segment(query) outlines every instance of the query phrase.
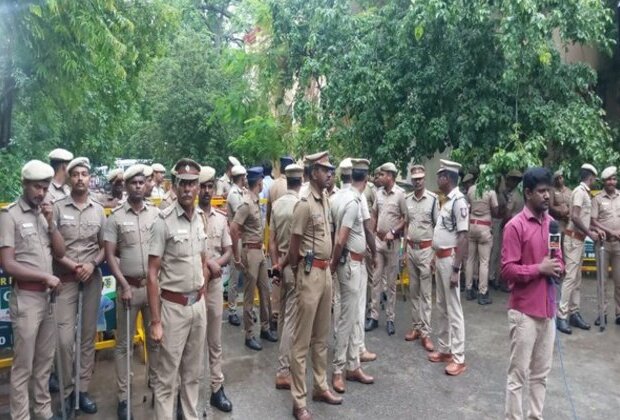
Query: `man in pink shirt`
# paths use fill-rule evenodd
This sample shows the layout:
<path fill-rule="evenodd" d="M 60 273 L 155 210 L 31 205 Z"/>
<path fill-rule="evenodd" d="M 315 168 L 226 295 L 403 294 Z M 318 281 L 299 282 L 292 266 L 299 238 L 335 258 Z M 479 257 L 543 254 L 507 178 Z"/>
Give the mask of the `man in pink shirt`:
<path fill-rule="evenodd" d="M 551 185 L 551 174 L 546 168 L 531 168 L 523 175 L 523 187 L 526 207 L 505 225 L 501 258 L 501 277 L 507 281 L 511 291 L 508 306 L 508 316 L 510 328 L 510 363 L 508 371 L 505 412 L 505 419 L 542 419 L 547 377 L 551 369 L 555 331 L 554 319 L 556 304 L 555 300 L 556 292 L 553 279 L 559 279 L 564 270 L 561 249 L 556 252 L 555 258 L 550 258 L 548 248 L 549 226 L 553 219 L 548 215 L 549 201 L 549 189 Z M 525 380 L 529 380 L 529 403 L 526 417 L 522 411 L 522 392 Z"/>

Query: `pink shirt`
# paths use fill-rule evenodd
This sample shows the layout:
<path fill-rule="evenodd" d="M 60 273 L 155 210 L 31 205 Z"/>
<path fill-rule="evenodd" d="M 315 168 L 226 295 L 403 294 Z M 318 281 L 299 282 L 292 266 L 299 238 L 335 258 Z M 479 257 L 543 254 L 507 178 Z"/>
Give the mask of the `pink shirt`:
<path fill-rule="evenodd" d="M 556 293 L 554 284 L 548 281 L 547 277 L 539 273 L 538 266 L 548 253 L 549 224 L 552 219 L 546 211 L 542 220 L 536 218 L 528 208 L 524 206 L 524 209 L 508 222 L 504 229 L 503 244 L 501 258 L 501 275 L 512 289 L 508 304 L 509 308 L 537 318 L 553 318 L 556 311 Z M 561 249 L 555 256 L 564 268 Z"/>

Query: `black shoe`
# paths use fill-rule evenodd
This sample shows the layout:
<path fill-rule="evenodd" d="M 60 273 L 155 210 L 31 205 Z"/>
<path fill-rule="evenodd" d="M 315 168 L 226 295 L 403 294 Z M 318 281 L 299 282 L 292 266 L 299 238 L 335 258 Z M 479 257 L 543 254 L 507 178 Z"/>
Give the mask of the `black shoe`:
<path fill-rule="evenodd" d="M 48 383 L 48 388 L 50 393 L 58 393 L 60 388 L 57 376 L 55 372 L 51 372 L 50 377 Z"/>
<path fill-rule="evenodd" d="M 219 410 L 223 412 L 231 412 L 233 407 L 232 408 L 232 403 L 227 397 L 224 392 L 223 386 L 216 392 L 211 394 L 210 400 L 210 404 Z"/>
<path fill-rule="evenodd" d="M 372 318 L 368 318 L 365 325 L 365 331 L 368 332 L 378 328 L 378 320 L 376 320 Z"/>
<path fill-rule="evenodd" d="M 498 290 L 499 288 L 499 283 L 496 279 L 492 279 L 490 280 L 489 281 L 489 285 L 493 287 L 494 290 Z"/>
<path fill-rule="evenodd" d="M 386 330 L 389 336 L 393 335 L 395 334 L 395 330 L 393 321 L 387 321 L 386 328 Z"/>
<path fill-rule="evenodd" d="M 269 330 L 262 330 L 260 334 L 260 338 L 272 342 L 276 342 L 278 341 L 278 337 L 276 332 Z"/>
<path fill-rule="evenodd" d="M 618 325 L 620 325 L 620 316 L 616 316 L 615 324 Z"/>
<path fill-rule="evenodd" d="M 255 337 L 251 337 L 253 338 L 245 339 L 245 345 L 249 348 L 256 351 L 261 351 L 262 349 L 262 345 L 257 341 Z"/>
<path fill-rule="evenodd" d="M 598 316 L 595 321 L 594 324 L 595 326 L 599 326 L 601 325 L 600 316 Z M 604 315 L 604 321 L 606 325 L 608 322 L 608 320 L 607 315 Z"/>
<path fill-rule="evenodd" d="M 489 295 L 489 293 L 488 291 L 484 294 L 479 293 L 478 296 L 478 304 L 481 305 L 487 305 L 492 303 L 492 300 Z"/>
<path fill-rule="evenodd" d="M 181 399 L 180 394 L 177 394 L 177 398 L 176 415 L 176 420 L 184 420 L 182 408 Z"/>
<path fill-rule="evenodd" d="M 556 318 L 556 328 L 561 332 L 567 334 L 572 334 L 572 330 L 569 325 L 568 321 L 565 319 Z"/>
<path fill-rule="evenodd" d="M 278 329 L 278 319 L 273 317 L 269 323 L 269 327 L 271 331 L 277 331 Z"/>
<path fill-rule="evenodd" d="M 240 326 L 241 324 L 241 322 L 239 316 L 235 313 L 229 314 L 228 321 L 231 325 L 236 326 Z"/>
<path fill-rule="evenodd" d="M 470 301 L 476 299 L 476 292 L 472 289 L 466 289 L 465 294 L 466 300 Z"/>
<path fill-rule="evenodd" d="M 569 321 L 570 325 L 584 330 L 588 330 L 591 328 L 590 324 L 589 324 L 584 320 L 579 312 L 576 312 L 569 317 Z"/>
<path fill-rule="evenodd" d="M 505 293 L 510 293 L 511 291 L 511 289 L 504 283 L 500 283 L 499 286 L 499 290 Z"/>
<path fill-rule="evenodd" d="M 128 420 L 128 409 L 127 402 L 128 401 L 124 400 L 123 401 L 119 401 L 117 408 L 117 415 L 119 420 Z M 130 419 L 133 420 L 133 414 Z"/>
<path fill-rule="evenodd" d="M 97 413 L 97 406 L 95 402 L 91 398 L 88 394 L 87 392 L 80 392 L 79 395 L 79 407 L 82 412 L 89 414 L 93 414 Z"/>

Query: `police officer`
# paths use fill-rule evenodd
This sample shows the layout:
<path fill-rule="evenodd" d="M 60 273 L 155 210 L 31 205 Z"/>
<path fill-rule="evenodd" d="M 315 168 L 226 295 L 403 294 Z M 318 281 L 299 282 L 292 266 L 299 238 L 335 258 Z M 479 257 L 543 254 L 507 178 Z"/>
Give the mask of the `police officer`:
<path fill-rule="evenodd" d="M 372 216 L 376 226 L 376 235 L 378 239 L 376 264 L 373 276 L 374 285 L 373 285 L 370 317 L 366 325 L 366 332 L 378 327 L 379 306 L 382 289 L 382 278 L 384 275 L 387 286 L 386 327 L 388 335 L 393 335 L 395 331 L 394 325 L 396 293 L 396 281 L 399 270 L 399 263 L 400 239 L 406 223 L 407 211 L 403 189 L 397 189 L 395 182 L 398 171 L 393 163 L 387 162 L 380 167 L 383 188 L 378 191 L 377 198 L 372 210 Z"/>
<path fill-rule="evenodd" d="M 152 198 L 163 198 L 165 194 L 165 191 L 163 187 L 164 180 L 166 169 L 162 164 L 158 163 L 153 163 L 151 167 L 153 175 L 153 183 L 154 181 L 153 189 L 151 195 Z"/>
<path fill-rule="evenodd" d="M 410 176 L 414 191 L 406 196 L 406 203 L 408 211 L 407 218 L 408 227 L 407 232 L 407 265 L 409 273 L 409 281 L 412 316 L 412 330 L 404 336 L 406 341 L 413 341 L 420 338 L 422 346 L 429 352 L 435 350 L 430 336 L 431 332 L 432 285 L 431 268 L 434 253 L 432 247 L 433 230 L 436 224 L 439 213 L 439 200 L 436 194 L 425 188 L 425 168 L 421 165 L 413 165 L 410 170 Z"/>
<path fill-rule="evenodd" d="M 245 186 L 247 183 L 247 171 L 242 165 L 234 165 L 230 171 L 233 183 L 228 192 L 227 199 L 227 209 L 226 213 L 229 225 L 232 223 L 238 207 L 243 203 L 245 191 Z M 231 325 L 238 326 L 242 323 L 237 313 L 238 283 L 240 272 L 234 264 L 231 264 L 231 270 L 228 285 L 228 321 Z M 241 243 L 237 244 L 239 256 L 241 252 Z"/>
<path fill-rule="evenodd" d="M 54 171 L 51 166 L 35 159 L 24 165 L 21 172 L 23 193 L 19 200 L 1 211 L 0 216 L 0 259 L 6 273 L 12 277 L 12 290 L 9 300 L 9 308 L 13 331 L 14 353 L 10 377 L 10 415 L 13 420 L 30 419 L 29 384 L 33 383 L 33 412 L 37 418 L 54 419 L 48 385 L 56 344 L 54 316 L 49 305 L 49 292 L 57 293 L 61 288 L 60 280 L 52 274 L 52 257 L 62 258 L 65 251 L 64 242 L 53 219 L 51 204 L 44 202 Z"/>
<path fill-rule="evenodd" d="M 88 188 L 90 179 L 90 161 L 84 157 L 77 157 L 71 161 L 67 167 L 71 189 L 70 195 L 54 202 L 54 219 L 66 244 L 66 253 L 64 258 L 54 260 L 54 272 L 63 282 L 63 292 L 58 296 L 57 315 L 60 344 L 59 349 L 62 360 L 64 384 L 64 396 L 69 398 L 69 403 L 73 404 L 73 392 L 77 392 L 80 410 L 90 415 L 97 412 L 97 405 L 87 393 L 95 366 L 95 340 L 102 285 L 102 277 L 99 265 L 104 261 L 103 230 L 105 223 L 105 214 L 102 206 L 90 197 Z M 74 390 L 71 375 L 74 357 L 75 332 L 78 307 L 79 288 L 83 288 L 81 343 L 77 343 L 76 350 L 81 352 L 81 367 L 74 375 L 80 375 L 80 389 Z"/>
<path fill-rule="evenodd" d="M 116 168 L 108 173 L 106 177 L 108 183 L 111 184 L 111 189 L 110 193 L 102 193 L 97 195 L 96 198 L 105 208 L 114 208 L 127 198 L 124 190 L 123 171 L 121 168 Z"/>
<path fill-rule="evenodd" d="M 460 298 L 459 281 L 460 273 L 468 245 L 469 210 L 465 197 L 457 187 L 461 165 L 452 161 L 441 159 L 439 169 L 437 173 L 437 181 L 439 189 L 447 197 L 447 201 L 441 206 L 433 237 L 433 247 L 436 257 L 437 308 L 438 328 L 438 351 L 431 352 L 428 357 L 431 362 L 440 362 L 447 363 L 445 373 L 452 376 L 457 376 L 465 371 L 464 348 L 465 334 L 464 321 Z"/>
<path fill-rule="evenodd" d="M 340 294 L 338 303 L 341 307 L 338 313 L 335 349 L 334 353 L 332 385 L 336 392 L 344 393 L 346 389 L 344 379 L 371 385 L 374 381 L 373 377 L 363 372 L 360 365 L 359 354 L 361 334 L 355 328 L 361 329 L 360 320 L 360 305 L 365 304 L 365 299 L 360 298 L 365 291 L 367 275 L 365 264 L 365 254 L 367 245 L 374 250 L 374 239 L 366 222 L 370 220 L 370 213 L 363 203 L 363 192 L 367 183 L 369 161 L 365 159 L 351 159 L 351 180 L 350 188 L 342 189 L 339 196 L 335 222 L 335 244 L 330 266 L 330 273 L 338 272 L 337 280 L 340 284 Z"/>
<path fill-rule="evenodd" d="M 67 182 L 68 175 L 67 172 L 67 165 L 74 157 L 72 153 L 64 149 L 58 148 L 51 151 L 48 155 L 51 167 L 54 169 L 54 176 L 50 184 L 46 198 L 49 203 L 69 195 L 70 191 Z"/>
<path fill-rule="evenodd" d="M 144 197 L 149 199 L 155 197 L 152 197 L 152 193 L 155 183 L 153 178 L 154 174 L 152 167 L 147 165 L 143 165 L 143 174 L 145 178 Z"/>
<path fill-rule="evenodd" d="M 160 202 L 159 209 L 163 210 L 175 204 L 176 204 L 177 197 L 175 192 L 175 188 L 170 188 L 164 195 Z M 171 173 L 171 182 L 173 186 L 176 181 L 175 175 L 176 175 L 174 168 L 172 168 Z"/>
<path fill-rule="evenodd" d="M 256 340 L 253 330 L 254 323 L 253 319 L 254 293 L 258 286 L 260 305 L 260 316 L 261 328 L 260 337 L 271 342 L 277 342 L 277 334 L 270 330 L 271 309 L 269 283 L 267 272 L 267 262 L 262 249 L 263 243 L 264 229 L 260 212 L 259 201 L 259 193 L 262 189 L 263 167 L 253 167 L 248 170 L 248 190 L 244 197 L 243 203 L 238 207 L 230 227 L 233 245 L 234 264 L 238 270 L 242 270 L 244 277 L 244 290 L 243 317 L 245 333 L 245 345 L 249 348 L 257 351 L 262 350 L 262 345 Z M 239 249 L 243 250 L 239 256 Z"/>
<path fill-rule="evenodd" d="M 468 233 L 469 239 L 468 254 L 466 266 L 466 300 L 473 300 L 477 298 L 479 305 L 484 305 L 492 303 L 488 290 L 489 266 L 491 250 L 493 240 L 491 231 L 492 221 L 492 217 L 498 215 L 498 200 L 495 190 L 485 190 L 480 196 L 477 192 L 477 184 L 470 186 L 467 192 L 467 199 L 470 205 L 470 228 Z M 474 282 L 474 277 L 477 272 L 478 277 L 478 281 Z M 475 282 L 477 285 L 478 293 L 473 289 Z"/>
<path fill-rule="evenodd" d="M 225 394 L 223 385 L 224 381 L 224 376 L 222 372 L 222 345 L 221 334 L 222 330 L 223 298 L 222 267 L 228 266 L 232 253 L 232 242 L 226 217 L 211 207 L 211 202 L 215 189 L 215 168 L 206 166 L 201 169 L 199 180 L 200 185 L 199 200 L 199 206 L 203 211 L 201 216 L 204 224 L 207 238 L 207 263 L 212 278 L 208 283 L 205 302 L 207 313 L 207 330 L 206 335 L 209 366 L 211 381 L 211 391 L 210 404 L 223 412 L 232 412 L 232 404 Z"/>
<path fill-rule="evenodd" d="M 579 311 L 580 300 L 581 274 L 581 266 L 583 259 L 584 240 L 588 236 L 596 243 L 599 239 L 597 228 L 590 227 L 592 208 L 592 203 L 590 192 L 598 174 L 593 165 L 585 163 L 581 166 L 580 175 L 580 183 L 573 191 L 571 197 L 570 220 L 565 231 L 565 236 L 563 248 L 566 270 L 566 274 L 562 285 L 561 298 L 558 309 L 556 321 L 558 330 L 566 334 L 572 334 L 571 326 L 586 330 L 590 330 L 590 325 L 584 320 Z"/>
<path fill-rule="evenodd" d="M 140 311 L 146 326 L 150 321 L 146 288 L 146 281 L 148 265 L 148 246 L 151 228 L 159 214 L 159 210 L 145 200 L 145 187 L 146 179 L 144 175 L 145 165 L 137 164 L 128 168 L 123 175 L 128 195 L 127 201 L 113 210 L 104 227 L 104 244 L 107 262 L 116 280 L 119 299 L 116 308 L 117 315 L 116 344 L 115 355 L 118 391 L 118 403 L 117 412 L 119 420 L 127 419 L 127 407 L 129 403 L 127 396 L 127 338 L 126 311 L 130 310 L 130 337 L 134 336 L 137 315 Z M 154 365 L 156 346 L 147 334 L 148 357 L 150 361 L 148 377 L 151 384 L 155 383 Z"/>
<path fill-rule="evenodd" d="M 280 316 L 278 325 L 280 334 L 279 355 L 278 359 L 279 363 L 275 381 L 275 389 L 290 389 L 290 355 L 293 330 L 293 323 L 296 311 L 295 290 L 295 281 L 287 257 L 291 233 L 291 226 L 294 207 L 298 200 L 298 194 L 301 186 L 303 174 L 303 167 L 295 164 L 290 164 L 284 169 L 288 191 L 276 201 L 271 212 L 269 245 L 272 264 L 273 283 L 279 283 L 280 297 Z"/>
<path fill-rule="evenodd" d="M 335 396 L 329 389 L 326 372 L 332 290 L 332 283 L 329 266 L 332 249 L 332 242 L 330 230 L 331 222 L 328 200 L 323 191 L 331 180 L 334 168 L 329 161 L 327 151 L 306 156 L 305 162 L 309 168 L 308 173 L 310 175 L 309 186 L 305 194 L 300 194 L 300 200 L 294 207 L 289 252 L 289 262 L 295 277 L 297 296 L 297 312 L 295 318 L 291 357 L 291 391 L 293 399 L 293 414 L 296 419 L 308 420 L 312 417 L 306 405 L 306 358 L 310 349 L 313 371 L 314 382 L 313 400 L 334 404 L 342 404 L 342 398 Z"/>
<path fill-rule="evenodd" d="M 209 279 L 209 271 L 206 264 L 207 256 L 206 234 L 202 217 L 203 211 L 194 205 L 199 189 L 199 174 L 202 167 L 190 159 L 181 159 L 174 165 L 175 175 L 176 203 L 162 211 L 152 227 L 149 254 L 147 284 L 148 302 L 151 314 L 150 332 L 154 341 L 161 343 L 155 382 L 155 416 L 157 420 L 172 419 L 175 395 L 172 391 L 180 390 L 182 412 L 185 419 L 198 420 L 199 391 L 204 367 L 205 344 L 207 321 L 206 308 L 202 299 L 205 292 L 205 284 Z"/>
<path fill-rule="evenodd" d="M 224 175 L 218 179 L 216 187 L 216 195 L 226 198 L 233 184 L 231 171 L 234 166 L 242 166 L 238 159 L 232 156 L 228 156 L 227 165 L 226 170 Z"/>
<path fill-rule="evenodd" d="M 290 165 L 295 163 L 294 159 L 289 156 L 283 156 L 279 158 L 280 164 L 280 176 L 275 179 L 268 192 L 267 215 L 267 220 L 270 221 L 271 219 L 271 212 L 274 204 L 279 198 L 283 196 L 289 191 L 287 186 L 285 168 Z"/>
<path fill-rule="evenodd" d="M 553 217 L 560 223 L 561 231 L 564 232 L 569 221 L 570 202 L 572 191 L 564 183 L 563 170 L 558 170 L 553 175 L 554 184 L 550 191 L 549 204 L 549 214 Z"/>

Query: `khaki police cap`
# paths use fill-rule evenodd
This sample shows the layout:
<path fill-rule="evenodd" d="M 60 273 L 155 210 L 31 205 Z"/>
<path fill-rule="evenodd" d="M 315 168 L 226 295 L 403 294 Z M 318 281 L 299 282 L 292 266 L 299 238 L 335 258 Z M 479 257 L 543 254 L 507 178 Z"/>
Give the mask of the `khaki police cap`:
<path fill-rule="evenodd" d="M 216 173 L 215 169 L 209 166 L 203 166 L 201 169 L 199 176 L 199 183 L 201 184 L 205 183 L 214 179 Z"/>
<path fill-rule="evenodd" d="M 232 176 L 247 175 L 247 170 L 241 165 L 236 165 L 232 167 L 231 172 Z"/>
<path fill-rule="evenodd" d="M 517 178 L 521 179 L 523 176 L 522 172 L 518 170 L 512 170 L 508 172 L 507 177 L 510 178 Z"/>
<path fill-rule="evenodd" d="M 605 180 L 617 174 L 617 167 L 615 166 L 611 166 L 606 168 L 602 171 L 601 178 L 603 180 Z"/>
<path fill-rule="evenodd" d="M 108 173 L 106 177 L 107 181 L 113 183 L 124 178 L 124 174 L 122 169 L 121 168 L 117 168 L 112 170 Z"/>
<path fill-rule="evenodd" d="M 383 172 L 391 172 L 395 174 L 395 175 L 398 174 L 398 171 L 394 163 L 390 162 L 387 162 L 380 166 L 380 170 Z"/>
<path fill-rule="evenodd" d="M 166 169 L 162 164 L 158 163 L 155 163 L 151 165 L 152 170 L 155 172 L 159 172 L 166 173 Z"/>
<path fill-rule="evenodd" d="M 229 164 L 233 166 L 241 166 L 241 164 L 239 160 L 233 156 L 229 156 L 228 159 Z"/>
<path fill-rule="evenodd" d="M 296 178 L 301 179 L 303 176 L 304 168 L 301 166 L 297 164 L 290 164 L 286 166 L 285 170 L 285 174 L 287 178 Z"/>
<path fill-rule="evenodd" d="M 86 157 L 77 157 L 70 161 L 70 162 L 67 167 L 67 171 L 69 172 L 74 168 L 80 166 L 87 168 L 89 170 L 91 169 L 90 162 L 88 158 Z"/>
<path fill-rule="evenodd" d="M 331 164 L 329 160 L 329 156 L 327 151 L 324 151 L 309 155 L 306 155 L 304 159 L 306 160 L 308 165 L 319 165 L 332 170 L 336 168 Z"/>
<path fill-rule="evenodd" d="M 475 180 L 474 179 L 474 176 L 470 173 L 469 173 L 465 175 L 462 181 L 464 183 Z"/>
<path fill-rule="evenodd" d="M 351 175 L 353 167 L 351 158 L 346 158 L 341 161 L 339 165 L 340 173 L 343 175 Z"/>
<path fill-rule="evenodd" d="M 437 174 L 444 171 L 453 172 L 457 174 L 458 174 L 462 166 L 462 165 L 456 162 L 445 159 L 440 159 L 440 167 L 438 171 L 437 170 Z"/>
<path fill-rule="evenodd" d="M 187 158 L 182 158 L 174 165 L 174 169 L 176 173 L 175 177 L 182 180 L 198 180 L 201 169 L 201 167 L 198 163 L 191 159 Z"/>
<path fill-rule="evenodd" d="M 145 177 L 149 177 L 153 175 L 154 171 L 152 167 L 153 166 L 147 165 L 142 165 L 144 166 L 143 171 L 143 173 Z"/>
<path fill-rule="evenodd" d="M 353 169 L 356 170 L 360 170 L 367 171 L 369 170 L 370 162 L 368 159 L 360 158 L 355 158 L 351 159 Z"/>
<path fill-rule="evenodd" d="M 596 176 L 598 176 L 598 173 L 595 167 L 592 165 L 588 163 L 586 163 L 581 166 L 581 169 L 583 169 L 587 170 L 591 172 Z"/>
<path fill-rule="evenodd" d="M 560 169 L 556 171 L 555 171 L 553 175 L 553 177 L 554 179 L 559 177 L 562 176 L 563 176 L 563 171 L 564 170 Z"/>
<path fill-rule="evenodd" d="M 422 165 L 415 164 L 417 165 L 413 165 L 410 169 L 410 178 L 415 179 L 424 178 L 425 176 L 425 167 Z"/>
<path fill-rule="evenodd" d="M 74 157 L 72 153 L 66 150 L 61 148 L 57 148 L 48 153 L 48 158 L 51 160 L 59 161 L 70 162 Z"/>
<path fill-rule="evenodd" d="M 24 165 L 21 171 L 21 176 L 22 180 L 31 181 L 45 181 L 49 180 L 54 176 L 54 172 L 53 168 L 49 165 L 39 160 L 31 160 Z"/>
<path fill-rule="evenodd" d="M 135 164 L 131 166 L 123 173 L 123 178 L 126 182 L 127 181 L 134 177 L 138 175 L 146 176 L 144 173 L 146 166 L 142 164 Z"/>

